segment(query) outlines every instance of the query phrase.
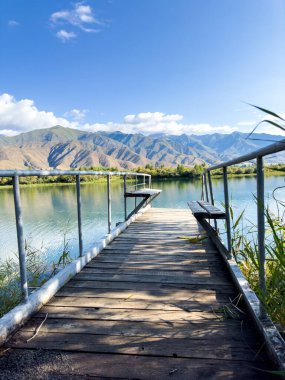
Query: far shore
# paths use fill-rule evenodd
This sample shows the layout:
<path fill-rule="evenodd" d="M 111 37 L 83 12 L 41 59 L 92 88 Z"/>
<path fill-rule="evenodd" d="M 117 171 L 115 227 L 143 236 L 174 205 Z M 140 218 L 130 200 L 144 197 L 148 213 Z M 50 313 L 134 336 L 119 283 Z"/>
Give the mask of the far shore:
<path fill-rule="evenodd" d="M 21 187 L 27 187 L 42 186 L 46 187 L 51 186 L 63 186 L 74 185 L 76 184 L 75 175 L 73 176 L 57 177 L 45 177 L 44 180 L 40 179 L 33 180 L 36 177 L 22 177 L 22 181 L 20 180 Z M 145 169 L 145 174 L 151 174 L 154 181 L 162 181 L 181 180 L 185 181 L 201 179 L 201 173 L 177 173 L 176 169 L 169 168 L 165 169 L 168 173 L 153 173 L 154 169 Z M 99 183 L 106 183 L 106 176 L 101 176 L 96 178 L 89 176 L 82 176 L 81 185 Z M 276 170 L 269 167 L 265 167 L 265 176 L 285 176 L 285 166 L 282 165 L 282 169 Z M 256 173 L 253 171 L 249 173 L 228 173 L 228 178 L 256 177 Z M 12 182 L 8 178 L 4 181 L 0 179 L 0 189 L 9 189 L 13 187 Z M 112 176 L 110 181 L 118 183 L 123 182 L 123 178 L 120 176 Z M 222 179 L 222 173 L 218 172 L 214 172 L 212 175 L 212 179 Z M 129 178 L 128 182 L 134 182 L 134 178 Z M 140 173 L 144 170 L 140 168 Z M 63 181 L 65 177 L 67 181 Z"/>

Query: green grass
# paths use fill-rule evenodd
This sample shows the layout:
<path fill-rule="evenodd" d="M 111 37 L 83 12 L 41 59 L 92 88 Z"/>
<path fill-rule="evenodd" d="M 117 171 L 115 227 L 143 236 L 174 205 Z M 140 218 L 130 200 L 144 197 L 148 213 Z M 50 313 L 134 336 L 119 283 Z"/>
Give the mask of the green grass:
<path fill-rule="evenodd" d="M 262 302 L 267 312 L 283 336 L 285 336 L 285 232 L 284 203 L 279 203 L 278 207 L 279 211 L 278 215 L 273 215 L 269 209 L 265 209 L 266 231 L 265 245 L 266 253 L 266 263 L 265 267 L 267 292 L 265 293 L 259 288 L 258 275 L 260 266 L 260 262 L 258 253 L 257 232 L 257 227 L 253 225 L 249 228 L 242 227 L 242 221 L 244 216 L 244 212 L 235 218 L 231 208 L 232 238 L 232 253 L 242 272 L 248 281 L 253 290 Z"/>
<path fill-rule="evenodd" d="M 68 240 L 64 232 L 63 243 L 63 248 L 58 261 L 48 265 L 45 259 L 45 250 L 44 246 L 39 249 L 33 246 L 31 237 L 25 241 L 26 262 L 27 270 L 28 284 L 29 288 L 38 288 L 41 286 L 62 268 L 72 261 L 70 254 Z M 20 275 L 19 262 L 18 257 L 16 254 L 14 258 L 9 258 L 3 261 L 0 261 L 0 318 L 21 302 Z"/>

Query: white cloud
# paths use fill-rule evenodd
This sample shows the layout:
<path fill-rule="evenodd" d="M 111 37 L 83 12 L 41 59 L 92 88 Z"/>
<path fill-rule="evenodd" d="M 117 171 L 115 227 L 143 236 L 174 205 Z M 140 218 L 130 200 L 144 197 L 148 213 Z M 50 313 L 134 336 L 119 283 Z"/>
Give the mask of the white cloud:
<path fill-rule="evenodd" d="M 253 126 L 256 125 L 256 122 L 254 121 L 241 121 L 236 124 L 239 126 L 245 127 L 249 126 Z"/>
<path fill-rule="evenodd" d="M 58 31 L 56 34 L 57 37 L 63 42 L 69 41 L 71 39 L 76 38 L 77 35 L 73 32 L 69 32 L 65 30 L 61 29 L 63 30 Z"/>
<path fill-rule="evenodd" d="M 57 125 L 61 125 L 65 127 L 77 127 L 70 122 L 63 118 L 56 117 L 53 112 L 40 111 L 34 104 L 34 101 L 29 99 L 24 99 L 17 101 L 12 95 L 6 94 L 2 94 L 0 97 L 0 134 L 11 135 L 36 129 L 48 128 Z"/>
<path fill-rule="evenodd" d="M 50 21 L 53 26 L 57 27 L 62 25 L 69 28 L 78 29 L 87 33 L 98 32 L 103 23 L 96 18 L 92 9 L 90 5 L 84 4 L 80 2 L 74 5 L 73 9 L 54 12 L 50 17 Z M 64 30 L 59 31 L 64 32 L 69 34 L 74 33 L 70 38 L 64 38 L 63 35 L 58 32 L 56 34 L 62 41 L 66 41 L 71 38 L 76 38 L 77 34 L 73 32 L 67 32 Z"/>
<path fill-rule="evenodd" d="M 65 117 L 70 118 L 77 121 L 81 121 L 85 118 L 86 114 L 88 111 L 84 109 L 85 110 L 73 109 L 72 110 L 65 113 L 64 114 Z"/>
<path fill-rule="evenodd" d="M 14 20 L 9 20 L 8 22 L 8 26 L 11 27 L 16 27 L 20 25 L 19 22 L 18 22 Z"/>
<path fill-rule="evenodd" d="M 103 130 L 108 131 L 113 131 L 118 130 L 124 133 L 142 133 L 148 135 L 156 133 L 162 133 L 175 135 L 188 134 L 203 134 L 216 132 L 225 133 L 230 133 L 235 130 L 229 126 L 214 127 L 211 125 L 206 123 L 196 124 L 185 124 L 181 122 L 184 116 L 177 114 L 166 114 L 159 112 L 147 112 L 145 113 L 141 113 L 134 115 L 126 115 L 123 120 L 123 123 L 115 123 L 111 122 L 104 124 L 86 124 L 82 126 L 82 128 L 91 132 Z"/>
<path fill-rule="evenodd" d="M 256 133 L 265 133 L 275 135 L 280 135 L 284 136 L 285 134 L 285 133 L 282 129 L 275 126 L 265 121 L 272 121 L 284 127 L 285 129 L 285 123 L 271 115 L 267 114 L 258 114 L 257 117 L 256 121 L 242 121 L 237 123 L 237 126 L 239 126 L 238 131 L 243 132 L 252 132 L 254 128 Z M 285 114 L 279 114 L 283 119 L 285 116 Z"/>
<path fill-rule="evenodd" d="M 124 133 L 142 133 L 146 135 L 157 133 L 162 133 L 178 135 L 183 134 L 209 134 L 217 132 L 220 133 L 230 133 L 238 130 L 228 125 L 214 126 L 208 123 L 193 124 L 189 123 L 183 123 L 183 116 L 178 114 L 166 114 L 159 112 L 149 112 L 126 115 L 121 123 L 110 122 L 104 123 L 84 123 L 83 120 L 86 114 L 87 110 L 74 109 L 64 114 L 64 117 L 58 117 L 52 112 L 40 110 L 36 107 L 34 101 L 29 99 L 16 100 L 11 94 L 2 94 L 0 97 L 0 133 L 11 136 L 19 133 L 37 129 L 49 128 L 56 125 L 93 132 L 98 131 L 105 131 L 109 132 L 118 130 Z M 275 134 L 281 134 L 280 130 L 267 124 L 259 127 L 257 132 L 263 132 Z M 241 132 L 250 132 L 252 127 L 244 127 L 237 129 Z"/>

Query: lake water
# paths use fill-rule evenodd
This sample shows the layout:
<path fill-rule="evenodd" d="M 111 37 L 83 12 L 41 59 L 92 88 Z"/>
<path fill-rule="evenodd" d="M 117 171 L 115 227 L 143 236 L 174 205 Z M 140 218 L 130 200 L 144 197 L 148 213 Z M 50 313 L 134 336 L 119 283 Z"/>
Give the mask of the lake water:
<path fill-rule="evenodd" d="M 41 250 L 47 261 L 52 262 L 57 260 L 63 249 L 65 236 L 68 242 L 68 248 L 73 258 L 78 256 L 76 193 L 75 184 L 62 186 L 30 186 L 21 188 L 21 198 L 23 210 L 24 230 L 25 237 L 31 246 Z M 106 184 L 102 183 L 81 185 L 82 200 L 83 232 L 84 251 L 90 249 L 94 243 L 107 234 L 107 207 Z M 187 208 L 188 200 L 199 200 L 201 196 L 201 182 L 197 180 L 165 180 L 163 181 L 153 181 L 153 187 L 163 189 L 162 193 L 153 203 L 153 207 Z M 0 188 L 0 260 L 10 257 L 15 257 L 17 250 L 13 197 L 12 189 Z M 256 192 L 256 177 L 251 177 L 229 178 L 229 187 L 231 202 L 237 215 L 241 210 L 246 209 L 246 220 L 256 221 L 256 205 L 254 199 Z M 112 207 L 112 228 L 115 227 L 116 222 L 123 221 L 124 217 L 123 190 L 122 183 L 114 181 L 111 185 Z M 270 176 L 265 179 L 266 190 L 266 199 L 271 208 L 275 209 L 275 203 L 272 196 L 272 190 L 285 185 L 285 176 Z M 213 188 L 217 204 L 223 201 L 223 183 L 221 179 L 213 179 Z M 276 192 L 279 199 L 285 200 L 285 191 L 283 187 Z M 132 200 L 128 200 L 128 210 L 130 211 L 134 203 Z"/>

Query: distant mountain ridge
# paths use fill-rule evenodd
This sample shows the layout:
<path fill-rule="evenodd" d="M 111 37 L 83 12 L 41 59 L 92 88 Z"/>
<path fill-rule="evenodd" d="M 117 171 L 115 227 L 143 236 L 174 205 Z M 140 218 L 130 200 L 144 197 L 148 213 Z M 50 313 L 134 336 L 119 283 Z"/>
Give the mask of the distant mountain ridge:
<path fill-rule="evenodd" d="M 58 126 L 47 129 L 37 130 L 24 133 L 11 137 L 0 135 L 0 169 L 24 169 L 28 167 L 40 169 L 57 168 L 57 169 L 78 168 L 82 166 L 103 166 L 108 167 L 115 166 L 121 169 L 131 169 L 148 164 L 156 166 L 175 166 L 179 164 L 190 166 L 204 162 L 211 164 L 232 159 L 237 156 L 245 154 L 271 144 L 270 140 L 280 140 L 285 137 L 265 134 L 254 134 L 253 138 L 258 140 L 246 140 L 247 134 L 236 132 L 229 134 L 187 135 L 172 135 L 146 136 L 142 134 L 126 134 L 118 131 L 114 132 L 87 132 Z M 285 152 L 281 152 L 274 162 L 285 162 Z"/>

